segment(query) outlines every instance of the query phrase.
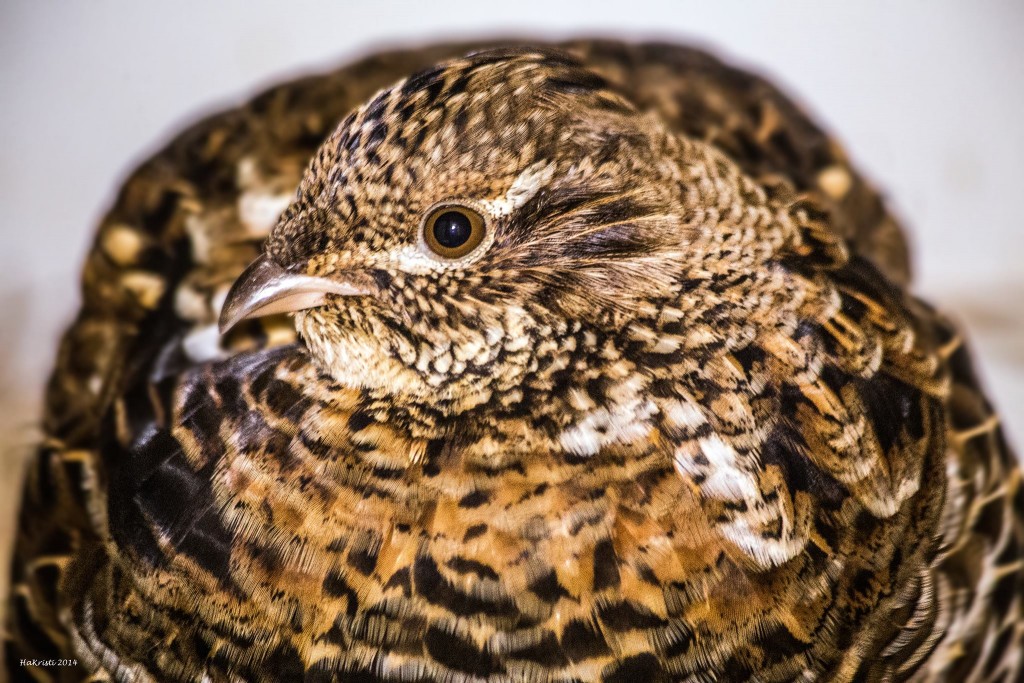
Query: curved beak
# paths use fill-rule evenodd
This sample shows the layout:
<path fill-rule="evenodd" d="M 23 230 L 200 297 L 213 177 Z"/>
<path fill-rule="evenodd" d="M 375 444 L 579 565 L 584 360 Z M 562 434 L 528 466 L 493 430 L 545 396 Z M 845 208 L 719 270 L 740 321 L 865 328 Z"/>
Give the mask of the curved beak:
<path fill-rule="evenodd" d="M 267 255 L 260 255 L 239 277 L 230 289 L 220 314 L 219 323 L 220 333 L 224 334 L 242 320 L 281 313 L 291 313 L 323 305 L 327 300 L 329 295 L 350 296 L 369 294 L 370 290 L 347 281 L 332 278 L 316 277 L 291 273 L 272 261 Z"/>

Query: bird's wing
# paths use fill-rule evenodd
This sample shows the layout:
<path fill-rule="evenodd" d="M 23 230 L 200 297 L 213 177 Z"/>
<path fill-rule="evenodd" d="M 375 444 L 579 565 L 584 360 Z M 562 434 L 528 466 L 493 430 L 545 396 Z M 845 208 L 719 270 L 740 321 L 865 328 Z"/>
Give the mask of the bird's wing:
<path fill-rule="evenodd" d="M 923 672 L 921 680 L 1007 681 L 1024 679 L 1024 488 L 1020 462 L 1005 440 L 999 417 L 981 390 L 965 340 L 955 326 L 934 311 L 931 318 L 944 337 L 938 354 L 950 372 L 951 387 L 947 403 L 948 485 L 939 551 L 933 567 L 934 583 L 922 585 L 923 591 L 934 591 L 936 598 L 932 614 L 916 615 L 914 633 L 898 642 L 912 651 L 922 650 L 922 634 L 947 633 Z M 892 648 L 897 658 L 904 658 L 898 647 Z"/>
<path fill-rule="evenodd" d="M 848 362 L 865 352 L 846 332 L 878 336 L 886 350 L 878 373 L 826 360 L 831 375 L 808 387 L 790 380 L 791 399 L 805 405 L 785 407 L 794 435 L 771 434 L 765 448 L 788 448 L 816 433 L 821 445 L 807 451 L 830 475 L 848 482 L 853 469 L 875 470 L 849 489 L 864 504 L 881 510 L 889 499 L 898 504 L 903 494 L 878 483 L 916 480 L 937 462 L 949 479 L 937 547 L 918 549 L 930 564 L 899 600 L 905 613 L 896 612 L 891 625 L 872 629 L 875 636 L 890 643 L 870 672 L 880 680 L 901 680 L 917 671 L 922 680 L 1016 680 L 1024 674 L 1024 490 L 1019 463 L 1005 442 L 996 416 L 977 382 L 961 334 L 942 314 L 905 293 L 910 273 L 905 235 L 873 187 L 852 167 L 842 148 L 773 85 L 750 73 L 733 68 L 700 50 L 674 45 L 584 41 L 570 48 L 640 105 L 656 112 L 678 131 L 713 144 L 749 174 L 769 186 L 780 177 L 813 206 L 804 231 L 805 244 L 823 257 L 814 267 L 836 285 L 842 307 L 832 316 L 806 322 L 835 352 L 833 358 Z M 882 450 L 850 452 L 827 464 L 825 443 L 837 443 L 836 420 L 821 403 L 830 380 L 848 415 L 867 418 L 867 436 Z M 940 501 L 946 485 L 933 480 L 911 506 L 928 515 L 928 496 Z M 787 472 L 781 473 L 796 516 L 800 500 Z M 841 238 L 846 255 L 828 264 L 835 236 Z M 911 539 L 920 519 L 896 533 Z M 814 481 L 804 481 L 815 499 L 821 496 Z M 906 543 L 899 549 L 904 562 L 912 551 Z"/>

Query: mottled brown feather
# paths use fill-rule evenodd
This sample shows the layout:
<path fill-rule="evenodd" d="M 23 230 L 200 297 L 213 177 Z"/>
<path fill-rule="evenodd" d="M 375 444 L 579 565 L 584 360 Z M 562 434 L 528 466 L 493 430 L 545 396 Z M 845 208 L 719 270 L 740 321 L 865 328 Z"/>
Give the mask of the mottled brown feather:
<path fill-rule="evenodd" d="M 576 41 L 558 47 L 514 47 L 445 62 L 488 45 L 445 45 L 379 54 L 325 75 L 288 83 L 192 127 L 130 176 L 102 225 L 84 268 L 84 307 L 64 339 L 47 398 L 46 435 L 25 484 L 5 648 L 13 680 L 316 680 L 574 681 L 677 680 L 1013 681 L 1022 679 L 1024 503 L 1019 470 L 974 376 L 961 337 L 944 317 L 908 294 L 907 252 L 899 226 L 838 146 L 774 87 L 697 50 L 671 45 Z M 505 220 L 482 270 L 431 277 L 374 267 L 382 287 L 403 303 L 391 317 L 377 301 L 328 306 L 296 317 L 302 340 L 285 317 L 248 321 L 219 341 L 215 322 L 229 285 L 262 249 L 283 263 L 320 275 L 387 249 L 435 193 L 501 196 L 539 158 L 557 171 Z M 411 350 L 398 382 L 356 387 L 331 354 L 347 328 Z M 485 87 L 530 101 L 575 136 L 554 139 L 550 121 L 496 97 L 471 106 L 458 96 Z M 450 355 L 423 355 L 417 346 L 443 326 L 453 335 Z M 78 668 L 19 666 L 22 658 L 75 657 Z M 447 150 L 448 167 L 424 177 L 433 150 Z M 489 148 L 478 142 L 491 129 L 504 132 Z M 565 181 L 575 160 L 585 184 Z"/>

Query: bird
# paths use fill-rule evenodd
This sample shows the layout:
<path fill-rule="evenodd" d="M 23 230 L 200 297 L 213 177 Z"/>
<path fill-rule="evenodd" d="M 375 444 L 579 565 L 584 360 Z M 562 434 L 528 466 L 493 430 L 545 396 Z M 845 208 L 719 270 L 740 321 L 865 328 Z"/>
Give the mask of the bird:
<path fill-rule="evenodd" d="M 948 317 L 913 295 L 905 231 L 838 143 L 774 85 L 701 50 L 669 43 L 580 39 L 560 43 L 526 40 L 448 43 L 379 52 L 333 71 L 288 82 L 187 129 L 129 176 L 98 232 L 83 269 L 81 310 L 64 337 L 47 391 L 42 440 L 27 471 L 14 556 L 4 647 L 11 680 L 580 682 L 589 681 L 1024 681 L 1024 496 L 1019 465 L 977 380 L 963 333 Z"/>

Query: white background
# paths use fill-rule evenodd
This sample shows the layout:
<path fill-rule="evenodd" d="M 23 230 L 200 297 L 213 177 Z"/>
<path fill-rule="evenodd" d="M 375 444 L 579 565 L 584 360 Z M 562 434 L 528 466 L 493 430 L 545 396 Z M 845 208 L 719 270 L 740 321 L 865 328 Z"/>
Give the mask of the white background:
<path fill-rule="evenodd" d="M 687 40 L 713 48 L 734 61 L 771 75 L 845 142 L 848 151 L 883 189 L 912 232 L 917 277 L 916 290 L 966 322 L 985 376 L 1013 436 L 1024 439 L 1024 275 L 1017 266 L 1024 255 L 1024 125 L 1024 3 L 1017 0 L 884 2 L 662 2 L 570 3 L 488 0 L 454 3 L 190 1 L 169 2 L 5 0 L 0 5 L 0 429 L 0 474 L 13 485 L 20 447 L 31 441 L 33 420 L 59 334 L 78 306 L 78 269 L 94 226 L 126 172 L 198 115 L 235 103 L 284 76 L 326 69 L 374 47 L 448 37 L 507 35 L 559 37 L 586 34 Z M 8 485 L 0 489 L 0 519 L 7 519 L 14 502 Z"/>

